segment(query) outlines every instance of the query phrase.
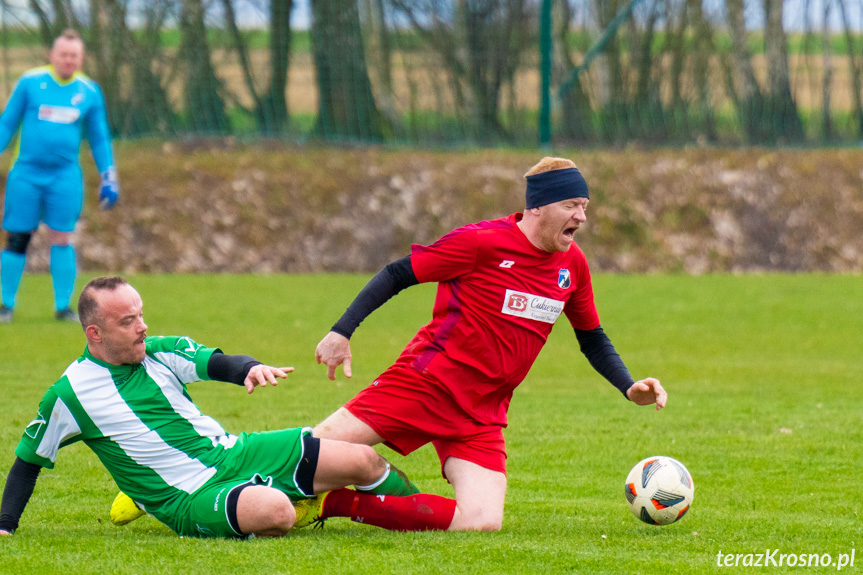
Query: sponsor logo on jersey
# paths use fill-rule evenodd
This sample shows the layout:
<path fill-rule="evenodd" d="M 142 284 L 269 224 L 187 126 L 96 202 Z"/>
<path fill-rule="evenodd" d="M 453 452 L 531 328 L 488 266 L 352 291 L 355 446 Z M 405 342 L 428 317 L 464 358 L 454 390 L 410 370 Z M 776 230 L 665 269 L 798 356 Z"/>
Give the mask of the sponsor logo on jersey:
<path fill-rule="evenodd" d="M 81 113 L 79 109 L 70 107 L 46 105 L 40 105 L 38 113 L 38 119 L 41 120 L 61 124 L 71 124 L 78 120 Z"/>
<path fill-rule="evenodd" d="M 507 269 L 512 268 L 515 262 L 511 260 L 503 260 L 499 265 L 500 268 L 505 268 Z"/>
<path fill-rule="evenodd" d="M 501 311 L 505 314 L 534 320 L 547 323 L 553 324 L 562 312 L 565 302 L 523 292 L 520 292 L 508 289 L 505 294 L 503 306 Z"/>
<path fill-rule="evenodd" d="M 564 268 L 559 270 L 558 280 L 558 284 L 560 288 L 565 289 L 570 287 L 571 283 L 571 276 L 569 270 Z"/>

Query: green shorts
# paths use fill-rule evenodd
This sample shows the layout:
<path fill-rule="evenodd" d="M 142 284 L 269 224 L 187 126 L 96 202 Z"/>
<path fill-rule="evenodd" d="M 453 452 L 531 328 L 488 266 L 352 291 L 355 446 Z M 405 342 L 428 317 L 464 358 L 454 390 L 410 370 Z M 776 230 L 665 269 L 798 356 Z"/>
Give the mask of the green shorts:
<path fill-rule="evenodd" d="M 312 428 L 306 427 L 248 434 L 241 433 L 214 477 L 189 496 L 184 506 L 188 508 L 172 524 L 167 522 L 180 536 L 214 537 L 244 537 L 228 512 L 228 502 L 232 492 L 236 498 L 241 488 L 250 485 L 266 485 L 284 492 L 293 501 L 313 497 L 307 479 L 297 477 L 304 458 L 304 437 L 311 436 Z M 312 478 L 315 468 L 310 468 Z"/>

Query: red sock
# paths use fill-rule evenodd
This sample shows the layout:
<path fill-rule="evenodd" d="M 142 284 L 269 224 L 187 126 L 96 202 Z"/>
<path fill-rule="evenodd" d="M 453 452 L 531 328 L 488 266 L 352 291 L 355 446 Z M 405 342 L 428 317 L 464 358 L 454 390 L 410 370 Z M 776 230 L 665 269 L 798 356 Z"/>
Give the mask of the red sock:
<path fill-rule="evenodd" d="M 421 493 L 404 497 L 366 494 L 347 489 L 338 489 L 329 493 L 325 500 L 321 518 L 338 517 L 349 517 L 353 521 L 372 525 L 391 530 L 404 531 L 446 530 L 452 521 L 456 506 L 455 500 L 435 495 Z"/>

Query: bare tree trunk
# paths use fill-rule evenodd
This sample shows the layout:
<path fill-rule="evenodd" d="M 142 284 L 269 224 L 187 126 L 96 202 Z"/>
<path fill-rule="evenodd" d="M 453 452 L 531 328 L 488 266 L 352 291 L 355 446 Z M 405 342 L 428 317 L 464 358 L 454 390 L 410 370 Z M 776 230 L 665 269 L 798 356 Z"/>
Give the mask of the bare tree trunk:
<path fill-rule="evenodd" d="M 854 124 L 855 135 L 858 139 L 863 138 L 863 101 L 861 101 L 861 69 L 853 48 L 855 36 L 851 29 L 845 3 L 845 0 L 837 0 L 837 6 L 839 7 L 843 28 L 843 32 L 849 51 L 848 55 L 851 80 L 852 99 L 854 106 L 852 113 Z"/>
<path fill-rule="evenodd" d="M 381 119 L 373 95 L 366 64 L 357 4 L 355 0 L 311 0 L 312 22 L 311 36 L 319 93 L 319 108 L 315 131 L 326 139 L 340 139 L 344 138 L 376 141 L 382 139 Z"/>
<path fill-rule="evenodd" d="M 368 48 L 370 59 L 375 64 L 369 67 L 375 72 L 376 83 L 375 98 L 382 115 L 391 129 L 397 132 L 404 133 L 397 109 L 392 76 L 392 49 L 389 30 L 387 25 L 386 10 L 383 0 L 365 0 L 364 7 L 368 31 Z"/>
<path fill-rule="evenodd" d="M 281 133 L 288 129 L 290 118 L 286 94 L 290 57 L 291 32 L 290 17 L 293 6 L 293 0 L 270 0 L 270 82 L 268 90 L 261 99 L 262 108 L 257 115 L 262 118 L 262 124 L 275 133 Z"/>
<path fill-rule="evenodd" d="M 725 0 L 729 28 L 731 33 L 734 82 L 733 88 L 738 114 L 745 140 L 750 143 L 760 142 L 763 138 L 761 127 L 761 120 L 764 108 L 764 104 L 761 92 L 755 76 L 747 43 L 748 39 L 743 10 L 743 0 Z"/>
<path fill-rule="evenodd" d="M 578 142 L 583 142 L 592 139 L 593 132 L 590 120 L 591 109 L 589 100 L 579 79 L 576 74 L 574 83 L 559 102 L 562 109 L 562 121 L 561 136 L 567 140 Z M 568 78 L 572 76 L 575 66 L 569 48 L 568 39 L 572 17 L 572 9 L 568 0 L 555 0 L 553 8 L 553 17 L 552 21 L 555 25 L 554 35 L 554 56 L 553 61 L 557 63 L 558 72 L 554 73 L 554 77 L 561 78 Z"/>
<path fill-rule="evenodd" d="M 670 85 L 671 93 L 671 106 L 674 111 L 684 110 L 684 100 L 682 94 L 682 79 L 686 55 L 684 44 L 685 34 L 689 23 L 688 18 L 689 2 L 681 6 L 676 26 L 672 16 L 670 2 L 666 1 L 666 36 L 668 43 L 668 50 L 671 54 L 671 60 L 668 80 Z"/>
<path fill-rule="evenodd" d="M 90 32 L 87 45 L 88 61 L 88 71 L 101 87 L 106 101 L 107 116 L 112 130 L 117 131 L 122 118 L 121 93 L 122 80 L 120 74 L 123 58 L 122 41 L 121 34 L 117 33 L 116 10 L 113 10 L 105 0 L 90 0 L 89 4 L 90 12 Z"/>
<path fill-rule="evenodd" d="M 50 46 L 57 34 L 55 33 L 56 27 L 54 23 L 48 15 L 47 11 L 43 8 L 39 0 L 29 0 L 30 7 L 37 19 L 40 37 L 44 46 Z"/>
<path fill-rule="evenodd" d="M 96 0 L 102 4 L 101 8 L 112 39 L 110 45 L 114 55 L 104 59 L 129 65 L 131 88 L 127 99 L 119 95 L 119 99 L 108 106 L 109 118 L 113 119 L 112 128 L 121 134 L 128 136 L 147 134 L 171 134 L 175 128 L 175 116 L 159 77 L 153 70 L 152 62 L 158 58 L 161 47 L 161 31 L 169 12 L 173 7 L 173 0 L 157 0 L 149 3 L 144 13 L 143 25 L 137 29 L 142 33 L 138 36 L 131 33 L 126 23 L 125 3 L 121 4 L 118 0 Z"/>
<path fill-rule="evenodd" d="M 601 88 L 605 101 L 602 108 L 600 129 L 605 140 L 611 142 L 630 137 L 630 112 L 627 105 L 627 98 L 628 83 L 625 79 L 624 67 L 621 61 L 621 50 L 619 37 L 616 35 L 606 43 L 601 56 L 597 58 L 596 64 L 602 84 Z M 594 0 L 598 23 L 600 31 L 605 31 L 617 14 L 619 8 L 617 0 Z"/>
<path fill-rule="evenodd" d="M 527 36 L 523 30 L 528 20 L 524 0 L 455 0 L 451 2 L 419 2 L 404 0 L 391 0 L 394 7 L 408 19 L 415 31 L 441 56 L 448 70 L 454 96 L 458 102 L 463 101 L 460 84 L 464 82 L 469 87 L 476 135 L 481 140 L 486 141 L 509 137 L 499 119 L 499 103 L 501 90 L 505 83 L 512 82 L 522 54 L 527 44 Z"/>
<path fill-rule="evenodd" d="M 466 0 L 461 3 L 464 13 L 466 46 L 468 55 L 467 67 L 469 80 L 475 100 L 475 109 L 481 142 L 507 136 L 499 118 L 499 103 L 501 87 L 510 70 L 511 63 L 510 58 L 517 57 L 517 51 L 510 48 L 517 43 L 516 26 L 522 18 L 522 1 L 514 0 L 504 3 L 494 0 Z"/>
<path fill-rule="evenodd" d="M 666 133 L 663 116 L 664 112 L 659 94 L 660 86 L 653 82 L 654 64 L 661 70 L 657 76 L 662 77 L 662 63 L 661 56 L 658 62 L 654 62 L 652 47 L 655 38 L 656 26 L 660 16 L 658 9 L 658 0 L 652 0 L 647 8 L 648 12 L 643 31 L 639 33 L 634 18 L 630 20 L 630 35 L 635 51 L 632 55 L 635 64 L 636 80 L 636 89 L 631 105 L 635 122 L 633 126 L 635 136 L 651 138 L 666 138 Z"/>
<path fill-rule="evenodd" d="M 783 140 L 790 141 L 800 141 L 803 137 L 802 126 L 791 90 L 787 49 L 787 40 L 782 21 L 784 0 L 764 0 L 766 20 L 765 31 L 765 46 L 766 50 L 769 106 L 767 111 L 771 122 L 772 134 Z"/>
<path fill-rule="evenodd" d="M 687 0 L 692 15 L 691 19 L 694 23 L 695 31 L 695 41 L 693 59 L 693 75 L 697 98 L 698 115 L 702 123 L 704 133 L 702 137 L 712 142 L 717 140 L 716 128 L 713 107 L 711 100 L 711 56 L 715 51 L 713 47 L 713 33 L 703 13 L 701 0 Z"/>
<path fill-rule="evenodd" d="M 195 131 L 205 133 L 225 133 L 230 131 L 230 125 L 222 98 L 219 93 L 220 85 L 212 65 L 204 18 L 205 13 L 202 0 L 183 0 L 181 10 L 179 26 L 181 33 L 180 57 L 185 67 L 185 99 L 189 123 Z"/>
<path fill-rule="evenodd" d="M 822 122 L 822 137 L 825 142 L 831 141 L 835 136 L 832 122 L 831 105 L 831 88 L 833 77 L 834 68 L 832 54 L 831 32 L 829 22 L 829 17 L 832 10 L 832 4 L 831 0 L 824 0 L 822 26 L 822 40 L 821 44 L 822 52 L 822 68 L 823 72 L 822 81 Z"/>
<path fill-rule="evenodd" d="M 232 0 L 221 0 L 223 10 L 228 30 L 232 37 L 237 54 L 241 67 L 246 88 L 254 103 L 254 109 L 257 111 L 262 109 L 262 102 L 255 84 L 253 72 L 246 42 L 238 26 Z M 261 123 L 262 118 L 257 118 L 260 130 L 266 131 Z"/>

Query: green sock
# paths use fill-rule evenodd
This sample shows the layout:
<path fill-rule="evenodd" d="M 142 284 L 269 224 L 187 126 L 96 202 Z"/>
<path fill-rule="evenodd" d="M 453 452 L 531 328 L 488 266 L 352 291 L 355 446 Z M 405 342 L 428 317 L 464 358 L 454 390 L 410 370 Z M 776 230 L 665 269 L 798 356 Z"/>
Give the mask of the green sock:
<path fill-rule="evenodd" d="M 388 463 L 386 472 L 378 481 L 367 486 L 355 486 L 358 491 L 379 495 L 407 496 L 419 493 L 419 489 L 413 484 L 405 474 L 394 466 Z"/>

